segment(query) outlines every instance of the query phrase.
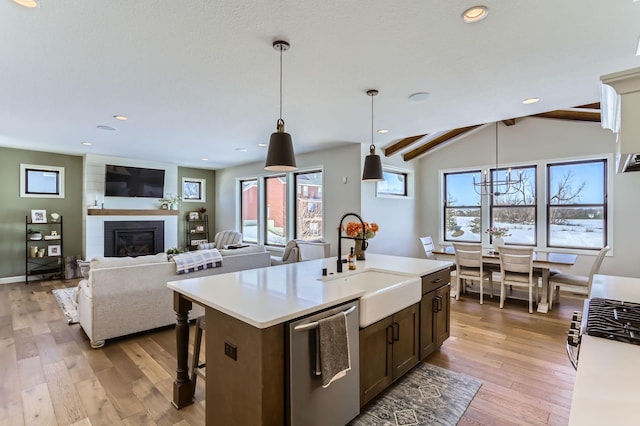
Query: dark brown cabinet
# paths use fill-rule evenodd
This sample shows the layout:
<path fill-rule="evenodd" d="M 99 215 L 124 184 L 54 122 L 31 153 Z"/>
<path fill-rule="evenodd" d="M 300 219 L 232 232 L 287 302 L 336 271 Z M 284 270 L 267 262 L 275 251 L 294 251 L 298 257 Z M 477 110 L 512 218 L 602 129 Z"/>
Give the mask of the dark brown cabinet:
<path fill-rule="evenodd" d="M 423 296 L 420 305 L 420 359 L 423 359 L 440 347 L 450 334 L 450 270 L 444 270 L 422 277 Z"/>
<path fill-rule="evenodd" d="M 415 304 L 393 315 L 360 330 L 360 404 L 363 406 L 388 386 L 395 380 L 403 375 L 419 362 L 419 304 Z"/>

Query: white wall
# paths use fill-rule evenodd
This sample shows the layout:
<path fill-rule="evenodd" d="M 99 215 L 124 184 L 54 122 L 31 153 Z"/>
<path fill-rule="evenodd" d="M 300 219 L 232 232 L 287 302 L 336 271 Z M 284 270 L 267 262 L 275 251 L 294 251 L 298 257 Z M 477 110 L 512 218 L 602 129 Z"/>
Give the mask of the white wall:
<path fill-rule="evenodd" d="M 553 160 L 603 154 L 610 155 L 615 152 L 615 136 L 608 130 L 602 129 L 599 123 L 594 123 L 534 118 L 518 119 L 515 125 L 507 127 L 501 125 L 499 129 L 499 163 L 504 164 L 524 164 L 530 161 Z M 495 166 L 495 131 L 493 125 L 480 129 L 420 159 L 417 173 L 419 177 L 418 192 L 418 203 L 419 229 L 423 235 L 432 235 L 437 242 L 441 237 L 440 218 L 442 210 L 439 197 L 440 186 L 439 175 L 442 170 Z M 612 206 L 610 220 L 613 232 L 608 239 L 614 255 L 605 258 L 600 273 L 640 277 L 640 264 L 638 260 L 635 227 L 640 206 L 637 188 L 640 183 L 640 172 L 621 174 L 611 173 L 612 183 L 608 201 Z M 573 273 L 587 275 L 594 256 L 580 255 L 576 264 L 572 269 Z M 615 164 L 611 161 L 608 168 L 613 171 Z"/>
<path fill-rule="evenodd" d="M 306 154 L 296 154 L 296 161 L 299 170 L 316 167 L 322 167 L 324 180 L 323 188 L 324 198 L 324 239 L 331 244 L 331 256 L 337 255 L 337 227 L 343 214 L 349 212 L 361 213 L 361 194 L 360 196 L 361 161 L 360 145 L 354 144 L 349 146 Z M 239 229 L 236 213 L 236 206 L 237 190 L 236 183 L 239 178 L 253 178 L 273 174 L 264 170 L 264 163 L 260 162 L 242 166 L 216 171 L 216 203 L 215 232 L 226 229 Z M 342 181 L 346 177 L 346 184 Z"/>
<path fill-rule="evenodd" d="M 422 236 L 419 232 L 417 216 L 417 206 L 415 194 L 415 172 L 414 168 L 417 162 L 405 162 L 400 155 L 386 157 L 382 154 L 382 150 L 377 150 L 382 160 L 383 168 L 408 173 L 409 197 L 376 197 L 376 183 L 362 183 L 361 191 L 363 219 L 368 222 L 375 222 L 381 227 L 375 238 L 370 239 L 367 252 L 401 256 L 424 257 L 424 252 L 418 238 Z M 360 156 L 364 161 L 365 156 L 369 154 L 369 144 L 362 144 Z"/>
<path fill-rule="evenodd" d="M 178 166 L 170 164 L 99 155 L 86 155 L 84 161 L 83 180 L 84 184 L 83 197 L 83 226 L 84 230 L 83 249 L 85 260 L 104 255 L 104 221 L 130 221 L 163 220 L 165 224 L 164 231 L 165 239 L 164 243 L 165 249 L 178 246 L 178 216 L 113 216 L 87 215 L 87 207 L 97 202 L 98 206 L 107 209 L 159 209 L 160 205 L 159 199 L 138 197 L 104 197 L 105 179 L 105 165 L 109 164 L 165 170 L 164 192 L 175 195 L 180 193 L 178 186 Z"/>

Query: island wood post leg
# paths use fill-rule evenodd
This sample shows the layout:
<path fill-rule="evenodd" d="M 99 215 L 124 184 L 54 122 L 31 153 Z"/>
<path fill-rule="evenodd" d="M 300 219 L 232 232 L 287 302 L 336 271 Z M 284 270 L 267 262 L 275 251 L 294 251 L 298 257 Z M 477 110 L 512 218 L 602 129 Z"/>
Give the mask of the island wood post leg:
<path fill-rule="evenodd" d="M 192 307 L 192 302 L 182 297 L 180 293 L 174 292 L 174 309 L 176 312 L 177 321 L 176 330 L 177 356 L 177 367 L 176 371 L 177 375 L 173 388 L 173 399 L 172 403 L 178 410 L 193 403 L 194 387 L 189 377 L 188 370 L 188 353 L 189 333 L 188 314 Z"/>

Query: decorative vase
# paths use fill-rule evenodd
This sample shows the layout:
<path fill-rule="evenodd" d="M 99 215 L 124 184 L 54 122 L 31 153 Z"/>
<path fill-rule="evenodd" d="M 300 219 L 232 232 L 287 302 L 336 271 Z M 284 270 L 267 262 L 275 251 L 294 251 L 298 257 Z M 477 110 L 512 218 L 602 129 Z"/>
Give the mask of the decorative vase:
<path fill-rule="evenodd" d="M 171 203 L 170 206 L 170 210 L 178 210 L 178 204 L 176 203 Z"/>
<path fill-rule="evenodd" d="M 499 248 L 505 245 L 504 240 L 501 236 L 496 236 L 494 237 L 493 238 L 493 245 L 494 249 L 496 252 L 499 251 Z"/>
<path fill-rule="evenodd" d="M 364 244 L 364 249 L 362 248 L 363 244 L 364 243 L 360 240 L 355 240 L 354 252 L 357 260 L 366 260 L 365 253 L 366 247 L 367 249 L 368 244 L 365 239 Z"/>
<path fill-rule="evenodd" d="M 30 257 L 37 257 L 38 249 L 38 247 L 36 246 L 30 246 Z"/>

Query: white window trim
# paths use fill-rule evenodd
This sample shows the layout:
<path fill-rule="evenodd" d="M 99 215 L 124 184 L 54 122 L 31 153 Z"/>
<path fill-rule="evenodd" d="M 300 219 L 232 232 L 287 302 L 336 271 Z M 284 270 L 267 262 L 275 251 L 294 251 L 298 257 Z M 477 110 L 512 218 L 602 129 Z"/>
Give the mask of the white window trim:
<path fill-rule="evenodd" d="M 191 202 L 202 203 L 206 202 L 206 179 L 197 178 L 183 177 L 182 180 L 182 188 L 183 202 Z M 184 185 L 189 182 L 200 183 L 200 198 L 196 199 L 185 199 L 184 196 L 185 191 L 184 190 Z"/>
<path fill-rule="evenodd" d="M 605 255 L 609 257 L 614 255 L 614 248 L 613 214 L 614 198 L 613 183 L 615 172 L 615 165 L 612 153 L 602 153 L 569 157 L 564 157 L 532 161 L 522 161 L 498 165 L 503 167 L 537 166 L 537 199 L 543 202 L 537 201 L 537 245 L 533 250 L 544 252 L 569 253 L 583 255 L 594 255 L 595 250 L 587 250 L 571 248 L 548 247 L 546 237 L 546 223 L 547 218 L 546 203 L 547 196 L 546 175 L 547 165 L 556 163 L 569 162 L 575 162 L 602 159 L 607 159 L 607 233 L 608 239 L 607 243 L 612 249 Z M 439 200 L 440 206 L 438 214 L 439 219 L 438 228 L 439 244 L 444 245 L 451 243 L 445 242 L 443 232 L 445 219 L 443 214 L 442 203 L 443 199 L 444 175 L 447 173 L 462 172 L 477 169 L 481 170 L 495 168 L 495 165 L 468 166 L 459 168 L 444 169 L 438 170 L 439 190 Z M 485 230 L 490 222 L 490 213 L 488 197 L 481 197 L 481 227 Z M 484 247 L 490 247 L 489 236 L 483 232 L 481 242 Z"/>
<path fill-rule="evenodd" d="M 26 164 L 20 164 L 20 197 L 27 198 L 65 198 L 65 180 L 64 167 Z M 59 194 L 39 194 L 27 193 L 25 174 L 27 170 L 33 170 L 45 172 L 50 171 L 58 172 L 58 180 Z"/>

